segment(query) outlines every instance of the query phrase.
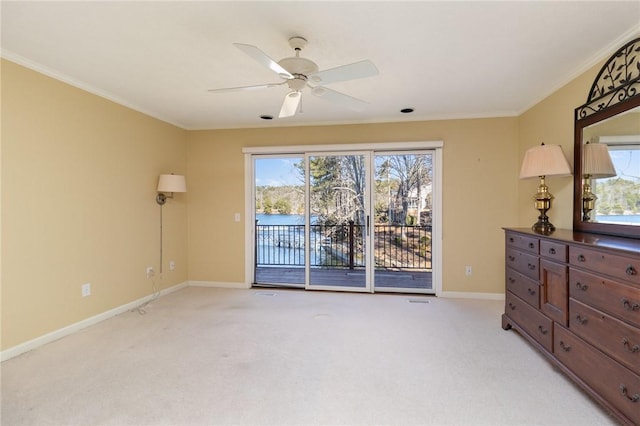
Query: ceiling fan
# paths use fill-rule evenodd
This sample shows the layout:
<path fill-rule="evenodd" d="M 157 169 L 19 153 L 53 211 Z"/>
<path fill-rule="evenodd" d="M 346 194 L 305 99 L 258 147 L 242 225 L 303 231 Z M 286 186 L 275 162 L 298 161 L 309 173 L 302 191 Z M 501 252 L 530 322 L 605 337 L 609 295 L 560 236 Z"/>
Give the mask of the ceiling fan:
<path fill-rule="evenodd" d="M 311 93 L 315 96 L 356 111 L 362 111 L 367 104 L 367 102 L 323 86 L 327 84 L 372 76 L 379 73 L 372 61 L 366 60 L 321 71 L 313 61 L 300 57 L 300 51 L 307 45 L 307 40 L 301 37 L 291 37 L 288 42 L 295 52 L 295 57 L 289 57 L 276 62 L 256 46 L 238 43 L 233 43 L 236 47 L 264 66 L 278 74 L 285 81 L 274 83 L 259 85 L 214 89 L 208 91 L 213 92 L 224 92 L 253 90 L 287 85 L 291 91 L 286 94 L 279 114 L 279 118 L 289 117 L 295 115 L 301 102 L 302 90 L 306 87 L 310 88 Z"/>

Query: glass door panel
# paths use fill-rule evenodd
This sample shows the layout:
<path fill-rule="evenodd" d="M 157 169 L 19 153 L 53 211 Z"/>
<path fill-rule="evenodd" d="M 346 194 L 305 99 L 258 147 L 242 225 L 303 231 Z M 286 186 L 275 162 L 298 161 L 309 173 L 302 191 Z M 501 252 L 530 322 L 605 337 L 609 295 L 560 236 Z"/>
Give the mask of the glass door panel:
<path fill-rule="evenodd" d="M 375 180 L 373 223 L 374 234 L 373 247 L 374 267 L 373 278 L 375 291 L 435 293 L 432 283 L 432 230 L 433 184 L 433 152 L 424 152 L 412 153 L 378 153 L 374 154 Z"/>
<path fill-rule="evenodd" d="M 367 271 L 367 245 L 369 218 L 368 213 L 367 182 L 368 154 L 336 155 L 307 155 L 308 161 L 309 226 L 308 233 L 309 247 L 308 252 L 309 266 L 309 278 L 307 288 L 354 290 L 369 290 L 369 282 Z"/>
<path fill-rule="evenodd" d="M 255 235 L 254 248 L 254 284 L 260 284 L 297 287 L 305 287 L 305 249 L 306 245 L 305 230 L 305 197 L 304 158 L 300 156 L 267 156 L 254 158 Z"/>

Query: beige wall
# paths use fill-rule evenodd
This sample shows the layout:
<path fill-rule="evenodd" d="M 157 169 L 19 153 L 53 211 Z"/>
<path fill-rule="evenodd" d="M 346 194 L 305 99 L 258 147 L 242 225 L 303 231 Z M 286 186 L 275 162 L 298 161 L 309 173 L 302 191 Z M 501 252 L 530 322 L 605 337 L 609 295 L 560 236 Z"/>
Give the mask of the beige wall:
<path fill-rule="evenodd" d="M 145 268 L 150 265 L 159 270 L 159 207 L 154 200 L 158 174 L 167 172 L 186 173 L 186 131 L 177 128 L 7 61 L 2 63 L 2 320 L 2 348 L 6 349 L 151 294 L 151 281 L 146 279 Z M 165 288 L 187 280 L 187 237 L 186 194 L 182 194 L 165 206 L 165 270 L 169 259 L 176 260 L 178 267 L 175 272 L 167 272 L 160 285 Z M 92 296 L 81 298 L 81 284 L 91 282 Z"/>
<path fill-rule="evenodd" d="M 242 147 L 270 146 L 443 140 L 443 290 L 449 292 L 502 293 L 504 285 L 503 237 L 501 226 L 517 224 L 517 176 L 518 136 L 516 118 L 456 120 L 405 123 L 259 129 L 217 130 L 190 132 L 188 136 L 189 212 L 189 280 L 225 283 L 244 283 L 244 225 L 233 221 L 234 212 L 244 212 L 244 168 Z M 464 274 L 464 265 L 473 265 L 473 275 L 469 277 Z"/>

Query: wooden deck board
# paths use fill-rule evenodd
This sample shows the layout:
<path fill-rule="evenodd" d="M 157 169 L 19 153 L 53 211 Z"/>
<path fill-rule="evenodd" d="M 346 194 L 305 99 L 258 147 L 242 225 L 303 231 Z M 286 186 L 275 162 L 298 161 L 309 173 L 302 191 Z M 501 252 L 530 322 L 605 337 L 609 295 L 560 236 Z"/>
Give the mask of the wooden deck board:
<path fill-rule="evenodd" d="M 407 270 L 396 271 L 390 270 L 376 270 L 374 276 L 375 288 L 382 289 L 432 290 L 432 272 Z M 311 273 L 311 281 L 314 285 L 350 287 L 364 287 L 364 270 L 339 268 L 312 268 Z M 304 286 L 304 268 L 268 267 L 257 267 L 256 272 L 256 284 L 262 284 L 292 286 Z"/>

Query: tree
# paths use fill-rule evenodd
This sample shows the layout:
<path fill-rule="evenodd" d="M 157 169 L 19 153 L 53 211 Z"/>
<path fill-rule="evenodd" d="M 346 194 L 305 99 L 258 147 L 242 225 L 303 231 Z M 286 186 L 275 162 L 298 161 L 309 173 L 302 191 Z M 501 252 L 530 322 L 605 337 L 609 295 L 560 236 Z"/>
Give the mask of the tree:
<path fill-rule="evenodd" d="M 283 198 L 279 198 L 274 204 L 274 208 L 278 211 L 279 214 L 290 214 L 292 210 L 291 202 L 287 199 Z"/>
<path fill-rule="evenodd" d="M 263 203 L 263 210 L 264 214 L 272 214 L 273 212 L 273 206 L 270 198 L 268 196 L 264 198 Z"/>
<path fill-rule="evenodd" d="M 402 225 L 406 224 L 410 198 L 415 192 L 416 203 L 416 218 L 418 222 L 421 216 L 422 204 L 422 200 L 426 198 L 424 192 L 425 188 L 431 184 L 432 164 L 432 155 L 418 155 L 409 154 L 405 155 L 394 155 L 389 157 L 388 162 L 388 172 L 397 182 L 397 189 L 395 193 L 395 213 L 392 218 L 394 223 Z"/>

